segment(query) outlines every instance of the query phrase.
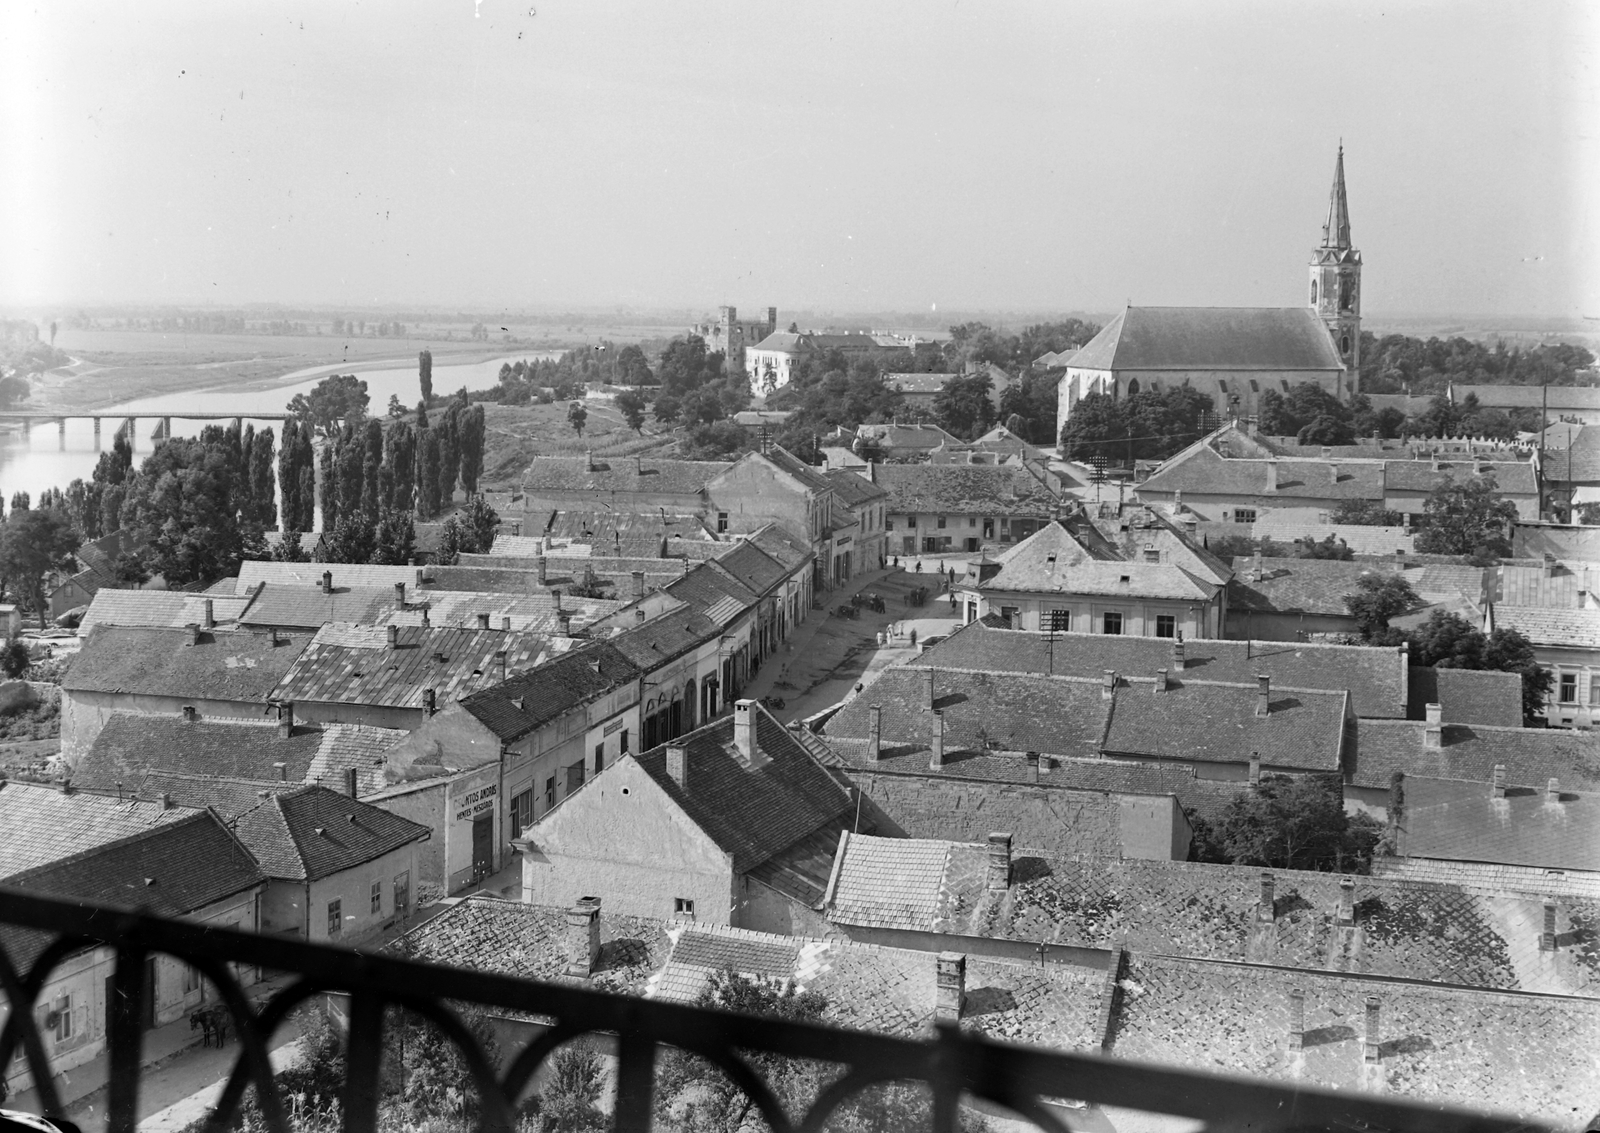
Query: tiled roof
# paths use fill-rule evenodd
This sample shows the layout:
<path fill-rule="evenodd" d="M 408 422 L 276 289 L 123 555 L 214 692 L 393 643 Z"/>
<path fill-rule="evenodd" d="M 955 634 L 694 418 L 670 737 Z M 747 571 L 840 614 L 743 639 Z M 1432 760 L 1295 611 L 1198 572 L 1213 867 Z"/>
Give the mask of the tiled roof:
<path fill-rule="evenodd" d="M 855 434 L 863 440 L 869 439 L 892 452 L 925 452 L 962 443 L 958 438 L 934 424 L 866 424 L 858 426 Z"/>
<path fill-rule="evenodd" d="M 1099 750 L 1110 708 L 1098 682 L 1074 678 L 942 669 L 934 673 L 933 707 L 943 715 L 945 757 L 953 760 L 956 753 L 994 749 L 1071 756 L 1093 755 Z M 881 707 L 881 747 L 889 754 L 902 747 L 925 753 L 932 738 L 933 716 L 928 704 L 925 681 L 930 670 L 897 667 L 884 670 L 879 678 L 828 721 L 823 732 L 828 739 L 868 739 L 872 706 Z"/>
<path fill-rule="evenodd" d="M 1072 368 L 1115 370 L 1175 369 L 1192 370 L 1340 371 L 1343 367 L 1324 324 L 1310 308 L 1128 307 L 1065 363 Z"/>
<path fill-rule="evenodd" d="M 719 569 L 715 561 L 699 565 L 676 581 L 666 587 L 667 593 L 701 612 L 719 625 L 726 626 L 758 602 L 758 594 L 730 574 Z"/>
<path fill-rule="evenodd" d="M 158 799 L 164 793 L 179 806 L 191 808 L 212 808 L 225 820 L 231 822 L 239 815 L 257 806 L 267 795 L 301 789 L 304 784 L 276 781 L 210 777 L 165 771 L 151 771 L 145 773 L 132 784 L 143 799 Z"/>
<path fill-rule="evenodd" d="M 1569 869 L 1600 873 L 1600 791 L 1578 792 L 1562 788 L 1553 801 L 1544 787 L 1508 787 L 1504 798 L 1496 799 L 1483 783 L 1409 775 L 1404 778 L 1404 815 L 1399 827 L 1398 856 L 1493 863 L 1551 869 Z"/>
<path fill-rule="evenodd" d="M 96 625 L 175 628 L 203 624 L 207 599 L 206 595 L 171 591 L 118 589 L 107 587 L 97 591 L 79 625 L 79 635 L 85 635 Z M 248 598 L 210 597 L 214 622 L 222 624 L 234 622 L 248 603 Z"/>
<path fill-rule="evenodd" d="M 1389 460 L 1384 463 L 1384 486 L 1386 491 L 1428 492 L 1461 479 L 1479 478 L 1480 462 L 1473 460 L 1454 462 L 1443 460 L 1436 462 L 1425 460 Z M 1537 491 L 1537 477 L 1531 462 L 1496 462 L 1487 466 L 1492 470 L 1481 475 L 1494 478 L 1499 492 L 1532 497 Z"/>
<path fill-rule="evenodd" d="M 1546 449 L 1541 464 L 1541 470 L 1546 480 L 1569 484 L 1590 484 L 1600 481 L 1600 429 L 1585 428 L 1572 438 L 1568 446 L 1559 450 Z"/>
<path fill-rule="evenodd" d="M 1425 718 L 1427 705 L 1434 702 L 1441 705 L 1443 721 L 1451 723 L 1519 728 L 1523 725 L 1522 682 L 1520 674 L 1495 671 L 1412 666 L 1408 672 L 1409 718 L 1416 720 Z"/>
<path fill-rule="evenodd" d="M 618 649 L 606 642 L 595 642 L 551 659 L 462 699 L 462 706 L 504 741 L 509 743 L 574 708 L 639 679 L 641 671 Z"/>
<path fill-rule="evenodd" d="M 1393 773 L 1490 782 L 1495 764 L 1505 764 L 1508 784 L 1542 787 L 1550 777 L 1585 790 L 1600 788 L 1600 745 L 1593 733 L 1555 729 L 1503 728 L 1478 725 L 1444 724 L 1441 748 L 1426 747 L 1424 722 L 1362 720 L 1356 730 L 1349 764 L 1350 782 L 1358 787 L 1389 788 Z"/>
<path fill-rule="evenodd" d="M 107 626 L 100 626 L 86 638 L 61 680 L 65 690 L 184 697 L 207 701 L 264 702 L 311 641 L 307 635 L 276 634 L 257 634 L 241 630 L 198 633 L 193 643 L 187 630 Z"/>
<path fill-rule="evenodd" d="M 746 761 L 734 745 L 734 717 L 725 717 L 673 741 L 685 749 L 691 789 L 686 793 L 668 773 L 665 745 L 637 754 L 637 763 L 719 847 L 732 856 L 735 873 L 746 873 L 822 829 L 830 827 L 852 805 L 849 791 L 804 747 L 758 705 L 751 706 L 757 758 Z"/>
<path fill-rule="evenodd" d="M 381 614 L 393 609 L 395 602 L 393 587 L 337 587 L 325 593 L 320 583 L 314 586 L 265 583 L 261 586 L 239 620 L 248 626 L 315 630 L 327 623 L 335 621 L 374 625 Z"/>
<path fill-rule="evenodd" d="M 789 578 L 790 571 L 752 543 L 742 541 L 714 560 L 716 567 L 734 577 L 755 595 L 767 595 Z"/>
<path fill-rule="evenodd" d="M 892 514 L 948 513 L 999 516 L 1023 516 L 1048 517 L 1054 513 L 1058 500 L 1025 469 L 964 465 L 879 465 L 876 470 L 877 484 L 889 491 L 888 512 Z"/>
<path fill-rule="evenodd" d="M 1136 954 L 1129 957 L 1114 1021 L 1114 1057 L 1276 1079 L 1295 1086 L 1377 1091 L 1403 1099 L 1514 1115 L 1555 1128 L 1579 1129 L 1594 1113 L 1600 1078 L 1593 1052 L 1600 1046 L 1600 1005 L 1591 1000 L 1543 997 L 1451 987 L 1406 985 L 1338 975 Z M 1366 998 L 1376 996 L 1380 1006 L 1379 1064 L 1364 1063 L 1363 1038 Z M 1287 1052 L 1290 992 L 1296 988 L 1304 993 L 1304 1050 Z"/>
<path fill-rule="evenodd" d="M 712 541 L 713 537 L 699 516 L 668 513 L 664 515 L 661 510 L 583 510 L 561 509 L 550 513 L 546 520 L 543 513 L 529 518 L 544 521 L 542 532 L 554 538 L 580 539 L 590 544 L 599 554 L 609 554 L 619 541 L 626 548 L 632 545 L 629 554 L 662 553 L 664 541 L 673 547 L 682 542 Z M 537 552 L 529 546 L 537 541 L 529 536 L 508 541 L 505 553 L 528 556 Z M 492 553 L 501 553 L 501 540 L 509 537 L 498 535 Z"/>
<path fill-rule="evenodd" d="M 825 492 L 831 489 L 831 485 L 819 469 L 806 463 L 780 446 L 775 445 L 763 452 L 749 454 L 741 460 L 761 460 L 770 463 L 801 482 L 814 491 Z"/>
<path fill-rule="evenodd" d="M 1001 569 L 980 587 L 984 592 L 1081 594 L 1157 598 L 1207 600 L 1216 593 L 1217 583 L 1200 577 L 1170 562 L 1106 561 L 1094 556 L 1060 523 L 1050 523 L 1000 557 Z"/>
<path fill-rule="evenodd" d="M 1475 396 L 1482 408 L 1539 408 L 1547 403 L 1549 410 L 1600 410 L 1600 388 L 1586 386 L 1485 384 L 1454 384 L 1452 391 L 1455 403 L 1460 406 L 1468 396 Z"/>
<path fill-rule="evenodd" d="M 193 812 L 186 807 L 163 807 L 160 802 L 141 801 L 75 790 L 68 795 L 56 787 L 0 779 L 0 829 L 6 833 L 0 839 L 0 879 L 188 816 Z"/>
<path fill-rule="evenodd" d="M 1286 543 L 1308 540 L 1322 542 L 1330 538 L 1337 544 L 1348 546 L 1354 555 L 1375 556 L 1394 556 L 1397 550 L 1409 554 L 1414 552 L 1417 532 L 1400 527 L 1326 523 L 1273 518 L 1259 520 L 1250 527 L 1250 534 L 1256 538 L 1269 538 L 1275 542 Z M 1207 524 L 1208 535 L 1226 534 L 1226 524 Z"/>
<path fill-rule="evenodd" d="M 1010 886 L 991 889 L 987 844 L 849 835 L 825 913 L 835 924 L 1018 941 L 1048 946 L 1110 948 L 1123 941 L 1133 951 L 1525 991 L 1600 996 L 1600 968 L 1569 954 L 1558 964 L 1539 954 L 1543 899 L 1528 893 L 1473 894 L 1454 886 L 1379 877 L 1355 877 L 1350 899 L 1354 924 L 1340 924 L 1341 874 L 1272 869 L 1274 916 L 1261 920 L 1262 870 L 1233 866 L 1123 859 L 1067 859 L 1014 848 Z M 1600 914 L 1600 903 L 1569 898 L 1560 914 L 1576 923 Z"/>
<path fill-rule="evenodd" d="M 106 905 L 172 917 L 184 916 L 262 884 L 266 879 L 252 856 L 214 813 L 189 811 L 182 817 L 5 878 L 5 885 L 69 900 Z M 0 927 L 0 939 L 14 964 L 29 965 L 48 941 L 46 934 Z"/>
<path fill-rule="evenodd" d="M 687 606 L 650 619 L 638 627 L 626 629 L 606 639 L 642 670 L 652 671 L 664 663 L 705 642 L 721 635 L 722 625 L 696 606 Z"/>
<path fill-rule="evenodd" d="M 1600 648 L 1600 609 L 1555 609 L 1521 606 L 1494 606 L 1493 623 L 1495 628 L 1513 629 L 1524 635 L 1534 645 Z"/>
<path fill-rule="evenodd" d="M 261 560 L 247 560 L 241 563 L 235 592 L 241 595 L 262 582 L 294 587 L 321 587 L 324 573 L 332 573 L 335 588 L 349 587 L 386 589 L 391 595 L 396 581 L 412 586 L 417 582 L 419 570 L 431 572 L 434 567 L 425 567 L 330 563 L 296 563 Z"/>
<path fill-rule="evenodd" d="M 1393 564 L 1372 562 L 1289 558 L 1262 558 L 1262 577 L 1258 580 L 1250 567 L 1242 563 L 1229 587 L 1228 599 L 1230 610 L 1270 613 L 1300 613 L 1324 616 L 1351 617 L 1343 598 L 1358 592 L 1357 579 L 1369 575 L 1391 575 L 1397 573 Z"/>
<path fill-rule="evenodd" d="M 522 476 L 522 487 L 525 493 L 535 494 L 552 491 L 576 491 L 638 493 L 693 493 L 703 491 L 707 482 L 732 465 L 724 462 L 596 456 L 591 470 L 583 457 L 535 457 Z"/>
<path fill-rule="evenodd" d="M 1303 459 L 1261 459 L 1225 457 L 1203 443 L 1168 461 L 1138 487 L 1138 494 L 1183 492 L 1187 495 L 1220 495 L 1224 496 L 1329 500 L 1361 499 L 1378 500 L 1383 497 L 1384 473 L 1380 462 L 1330 461 Z M 1269 487 L 1269 477 L 1276 471 L 1276 483 Z"/>
<path fill-rule="evenodd" d="M 511 630 L 549 635 L 559 633 L 560 623 L 556 599 L 545 593 L 515 595 L 485 592 L 430 590 L 415 592 L 403 612 L 391 602 L 377 609 L 373 624 L 421 625 L 425 610 L 429 625 L 450 628 L 476 628 L 480 615 L 488 615 L 490 628 L 502 630 L 508 617 Z M 581 629 L 612 614 L 623 605 L 623 600 L 581 598 L 565 592 L 559 600 L 560 613 L 568 615 L 571 630 Z M 630 584 L 618 588 L 619 599 L 631 596 Z"/>
<path fill-rule="evenodd" d="M 1340 770 L 1348 700 L 1347 692 L 1272 687 L 1267 715 L 1258 714 L 1259 686 L 1206 682 L 1187 678 L 1169 681 L 1166 691 L 1156 693 L 1154 681 L 1130 680 L 1116 693 L 1103 744 L 1104 751 L 1133 756 L 1158 756 L 1169 759 L 1245 763 L 1258 754 L 1263 766 L 1328 771 Z"/>
<path fill-rule="evenodd" d="M 1477 862 L 1377 856 L 1373 859 L 1373 876 L 1459 887 L 1467 891 L 1494 894 L 1506 893 L 1537 896 L 1576 897 L 1600 904 L 1600 873 L 1547 869 L 1536 867 Z"/>
<path fill-rule="evenodd" d="M 397 646 L 389 646 L 386 628 L 335 623 L 323 627 L 277 687 L 275 695 L 279 700 L 422 708 L 424 689 L 434 689 L 438 708 L 501 681 L 502 670 L 495 654 L 506 651 L 505 673 L 518 673 L 553 653 L 549 640 L 539 635 L 492 630 L 398 627 Z"/>
<path fill-rule="evenodd" d="M 826 478 L 832 485 L 836 495 L 845 506 L 854 508 L 873 500 L 886 499 L 889 494 L 887 490 L 855 472 L 847 470 L 839 470 L 824 474 Z"/>
<path fill-rule="evenodd" d="M 815 556 L 810 547 L 785 531 L 779 524 L 769 524 L 750 536 L 748 541 L 754 544 L 775 561 L 792 571 Z"/>
<path fill-rule="evenodd" d="M 749 872 L 749 876 L 811 908 L 820 906 L 832 868 L 841 831 L 849 826 L 851 817 L 847 812 L 771 857 Z"/>
<path fill-rule="evenodd" d="M 275 792 L 238 816 L 234 824 L 239 838 L 260 861 L 263 872 L 275 879 L 314 881 L 376 859 L 407 844 L 428 837 L 429 827 L 323 787 L 311 786 L 288 792 Z"/>
<path fill-rule="evenodd" d="M 1122 635 L 1021 631 L 993 628 L 979 621 L 962 628 L 908 664 L 916 666 L 1057 674 L 1098 678 L 1107 669 L 1129 676 L 1147 677 L 1166 667 L 1174 677 L 1247 684 L 1260 674 L 1268 674 L 1276 686 L 1318 689 L 1348 689 L 1356 716 L 1398 718 L 1405 717 L 1406 655 L 1395 649 L 1266 641 L 1190 640 L 1183 642 L 1185 667 L 1180 671 L 1174 662 L 1175 641 Z"/>

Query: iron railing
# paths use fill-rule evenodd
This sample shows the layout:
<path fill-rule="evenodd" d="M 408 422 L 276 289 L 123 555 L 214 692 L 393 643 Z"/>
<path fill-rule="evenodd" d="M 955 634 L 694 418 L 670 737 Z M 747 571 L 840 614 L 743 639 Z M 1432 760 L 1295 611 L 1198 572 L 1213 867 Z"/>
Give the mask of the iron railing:
<path fill-rule="evenodd" d="M 681 1047 L 720 1068 L 764 1116 L 774 1133 L 818 1133 L 839 1106 L 875 1084 L 911 1080 L 931 1087 L 933 1133 L 955 1133 L 963 1093 L 1004 1107 L 1051 1133 L 1069 1133 L 1046 1099 L 1062 1098 L 1196 1119 L 1217 1130 L 1405 1130 L 1420 1133 L 1490 1133 L 1537 1128 L 1521 1122 L 1458 1110 L 1149 1065 L 1115 1058 L 1054 1052 L 970 1037 L 946 1025 L 930 1040 L 912 1040 L 730 1013 L 250 934 L 0 889 L 0 924 L 44 931 L 54 937 L 27 972 L 19 972 L 0 946 L 0 980 L 10 1008 L 0 1035 L 0 1068 L 21 1051 L 34 1078 L 41 1108 L 47 1116 L 62 1111 L 33 1007 L 55 965 L 84 948 L 103 945 L 116 950 L 109 1027 L 108 1132 L 135 1133 L 148 957 L 165 954 L 195 967 L 216 987 L 240 1040 L 240 1052 L 210 1118 L 210 1129 L 223 1130 L 236 1118 L 247 1086 L 254 1083 L 262 1118 L 273 1131 L 290 1131 L 268 1056 L 268 1041 L 294 1008 L 325 992 L 347 994 L 349 1023 L 342 1105 L 346 1133 L 376 1133 L 385 1010 L 397 1006 L 427 1019 L 458 1046 L 479 1094 L 480 1130 L 509 1130 L 516 1105 L 541 1063 L 563 1044 L 590 1034 L 614 1040 L 617 1057 L 614 1133 L 646 1133 L 651 1123 L 655 1058 L 662 1047 Z M 845 1073 L 822 1089 L 800 1120 L 791 1119 L 746 1057 L 751 1051 L 842 1065 Z M 494 1066 L 451 1004 L 531 1014 L 554 1024 Z M 254 1008 L 229 966 L 254 966 L 299 977 Z"/>

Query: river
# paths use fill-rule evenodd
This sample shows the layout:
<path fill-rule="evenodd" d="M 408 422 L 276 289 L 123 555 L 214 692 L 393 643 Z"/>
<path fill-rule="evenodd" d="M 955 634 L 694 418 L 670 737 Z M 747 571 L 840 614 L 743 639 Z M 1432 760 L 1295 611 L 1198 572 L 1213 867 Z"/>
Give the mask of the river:
<path fill-rule="evenodd" d="M 103 419 L 98 449 L 91 419 L 68 419 L 64 436 L 55 420 L 33 422 L 31 430 L 0 431 L 0 494 L 8 510 L 13 493 L 26 490 L 34 500 L 48 487 L 65 488 L 74 478 L 90 479 L 102 448 L 108 449 L 121 422 L 130 414 L 140 414 L 135 433 L 135 458 L 147 457 L 153 447 L 152 436 L 159 417 L 167 413 L 207 413 L 240 416 L 250 423 L 252 412 L 281 413 L 296 394 L 309 391 L 329 373 L 354 371 L 367 383 L 371 414 L 383 415 L 392 394 L 411 407 L 421 398 L 415 360 L 390 368 L 367 369 L 325 365 L 298 371 L 266 383 L 185 391 L 129 401 L 93 411 Z M 497 383 L 501 364 L 519 359 L 557 358 L 560 352 L 526 352 L 468 364 L 435 364 L 432 382 L 436 393 L 489 388 Z M 176 436 L 197 436 L 208 422 L 172 418 L 172 431 Z M 256 419 L 256 428 L 271 427 L 281 436 L 280 423 Z"/>

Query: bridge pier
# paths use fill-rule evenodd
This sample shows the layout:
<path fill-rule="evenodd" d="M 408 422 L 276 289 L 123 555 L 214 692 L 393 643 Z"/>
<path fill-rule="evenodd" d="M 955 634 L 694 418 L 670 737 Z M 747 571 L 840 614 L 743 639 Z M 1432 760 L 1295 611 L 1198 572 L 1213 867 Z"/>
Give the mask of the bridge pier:
<path fill-rule="evenodd" d="M 66 440 L 67 418 L 63 417 L 58 419 L 58 439 L 60 451 L 66 451 Z"/>
<path fill-rule="evenodd" d="M 233 418 L 233 429 L 236 431 L 242 431 L 243 418 L 238 416 Z"/>
<path fill-rule="evenodd" d="M 172 435 L 171 428 L 171 422 L 172 418 L 169 416 L 164 416 L 162 419 L 163 440 L 171 439 Z"/>
<path fill-rule="evenodd" d="M 136 449 L 136 427 L 137 417 L 129 416 L 125 422 L 127 433 L 127 439 L 131 450 Z"/>
<path fill-rule="evenodd" d="M 101 451 L 101 418 L 97 416 L 93 418 L 94 450 L 97 452 Z"/>

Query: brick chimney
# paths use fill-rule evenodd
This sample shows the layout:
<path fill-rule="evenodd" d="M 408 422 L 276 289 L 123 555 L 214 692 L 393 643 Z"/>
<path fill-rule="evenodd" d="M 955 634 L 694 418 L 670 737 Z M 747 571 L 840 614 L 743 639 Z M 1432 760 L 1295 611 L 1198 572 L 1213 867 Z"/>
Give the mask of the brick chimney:
<path fill-rule="evenodd" d="M 1377 1063 L 1380 1058 L 1380 1002 L 1377 996 L 1367 996 L 1365 1002 L 1364 1060 L 1368 1063 Z"/>
<path fill-rule="evenodd" d="M 1425 706 L 1426 718 L 1424 733 L 1424 748 L 1437 750 L 1442 748 L 1442 705 L 1438 703 L 1430 703 Z"/>
<path fill-rule="evenodd" d="M 486 612 L 481 612 L 476 615 L 477 628 L 481 630 L 486 630 L 490 629 L 490 614 Z"/>
<path fill-rule="evenodd" d="M 1102 684 L 1102 699 L 1107 700 L 1113 699 L 1117 682 L 1117 673 L 1113 670 L 1104 670 Z"/>
<path fill-rule="evenodd" d="M 1040 780 L 1040 772 L 1042 759 L 1041 752 L 1025 752 L 1025 781 L 1032 784 L 1037 784 Z"/>
<path fill-rule="evenodd" d="M 507 650 L 502 649 L 495 651 L 495 661 L 499 670 L 500 679 L 503 683 L 508 677 L 508 671 Z"/>
<path fill-rule="evenodd" d="M 322 577 L 322 590 L 324 594 L 331 594 L 333 591 L 333 577 L 331 571 L 324 571 Z"/>
<path fill-rule="evenodd" d="M 689 793 L 689 777 L 686 748 L 680 745 L 668 745 L 665 752 L 666 768 L 668 774 L 685 794 Z"/>
<path fill-rule="evenodd" d="M 942 712 L 935 709 L 932 713 L 931 732 L 931 747 L 930 768 L 937 769 L 944 767 L 945 743 L 945 725 Z"/>
<path fill-rule="evenodd" d="M 1264 570 L 1263 557 L 1261 553 L 1257 552 L 1254 556 L 1250 570 L 1250 581 L 1258 583 L 1264 581 Z"/>
<path fill-rule="evenodd" d="M 1259 787 L 1261 779 L 1261 760 L 1258 752 L 1252 752 L 1248 767 L 1248 783 L 1253 788 Z"/>
<path fill-rule="evenodd" d="M 1159 693 L 1168 691 L 1168 682 L 1169 670 L 1165 668 L 1156 669 L 1153 690 L 1154 692 Z"/>
<path fill-rule="evenodd" d="M 571 613 L 564 611 L 557 612 L 558 632 L 563 637 L 571 637 Z"/>
<path fill-rule="evenodd" d="M 279 737 L 286 739 L 292 735 L 294 726 L 294 705 L 292 701 L 288 701 L 279 703 L 278 710 L 278 719 L 277 726 Z"/>
<path fill-rule="evenodd" d="M 940 1021 L 954 1022 L 960 1019 L 964 1003 L 964 992 L 966 957 L 963 953 L 940 952 L 936 960 L 936 991 L 935 1020 Z"/>
<path fill-rule="evenodd" d="M 1265 491 L 1270 493 L 1278 491 L 1278 469 L 1277 462 L 1269 460 L 1264 465 L 1266 473 L 1265 486 Z"/>
<path fill-rule="evenodd" d="M 584 897 L 566 912 L 567 976 L 586 978 L 592 975 L 600 953 L 600 902 L 598 898 Z"/>
<path fill-rule="evenodd" d="M 1545 806 L 1560 806 L 1560 787 L 1558 779 L 1552 777 L 1547 780 L 1545 799 Z"/>
<path fill-rule="evenodd" d="M 869 729 L 867 759 L 872 762 L 878 762 L 881 758 L 881 706 L 875 704 L 869 707 Z"/>
<path fill-rule="evenodd" d="M 279 781 L 287 781 L 287 764 L 284 762 L 275 762 L 273 766 L 277 773 L 277 777 Z"/>
<path fill-rule="evenodd" d="M 1292 988 L 1289 994 L 1289 1023 L 1288 1046 L 1291 1051 L 1297 1051 L 1303 1049 L 1304 1023 L 1304 1006 L 1305 994 L 1302 988 Z"/>
<path fill-rule="evenodd" d="M 506 632 L 510 632 L 512 628 L 512 618 L 508 615 L 503 615 L 501 623 L 501 629 Z"/>
<path fill-rule="evenodd" d="M 214 600 L 208 596 L 203 602 L 203 618 L 201 624 L 202 628 L 206 630 L 210 630 L 214 628 L 215 624 L 214 609 Z"/>
<path fill-rule="evenodd" d="M 182 714 L 183 718 L 186 723 L 193 723 L 197 721 L 198 717 L 197 709 L 191 705 L 186 705 L 182 707 Z"/>
<path fill-rule="evenodd" d="M 430 613 L 428 607 L 424 605 L 421 609 L 421 626 L 424 628 L 431 628 Z"/>
<path fill-rule="evenodd" d="M 1275 919 L 1274 886 L 1274 875 L 1269 871 L 1263 871 L 1260 875 L 1260 896 L 1257 912 L 1257 919 L 1264 922 L 1271 922 Z"/>
<path fill-rule="evenodd" d="M 1554 951 L 1556 947 L 1556 925 L 1557 903 L 1554 898 L 1546 897 L 1543 901 L 1543 918 L 1542 931 L 1540 935 L 1539 946 L 1540 951 Z"/>
<path fill-rule="evenodd" d="M 1271 680 L 1269 675 L 1261 674 L 1257 676 L 1258 694 L 1256 702 L 1255 715 L 1259 717 L 1267 717 L 1270 713 L 1270 692 Z"/>
<path fill-rule="evenodd" d="M 547 561 L 545 556 L 541 554 L 535 558 L 535 565 L 536 579 L 539 585 L 545 585 L 547 581 Z"/>
<path fill-rule="evenodd" d="M 932 668 L 922 669 L 922 685 L 923 689 L 922 706 L 929 710 L 933 709 L 935 701 L 935 672 Z"/>
<path fill-rule="evenodd" d="M 631 572 L 633 584 L 633 596 L 635 601 L 642 601 L 645 596 L 645 572 L 641 570 Z"/>
<path fill-rule="evenodd" d="M 423 708 L 426 717 L 430 717 L 436 713 L 436 691 L 432 688 L 424 688 L 422 696 Z"/>
<path fill-rule="evenodd" d="M 399 644 L 399 625 L 391 623 L 386 627 L 387 635 L 387 643 L 390 648 L 397 648 Z"/>
<path fill-rule="evenodd" d="M 755 701 L 748 699 L 735 701 L 734 712 L 734 742 L 740 758 L 748 762 L 754 758 L 758 750 L 758 745 L 755 733 L 756 722 Z"/>
<path fill-rule="evenodd" d="M 395 605 L 397 609 L 403 610 L 405 607 L 405 585 L 402 581 L 394 583 L 395 599 Z"/>
<path fill-rule="evenodd" d="M 1339 883 L 1340 889 L 1337 922 L 1342 925 L 1353 925 L 1355 921 L 1354 900 L 1355 879 L 1347 875 L 1341 878 Z"/>
<path fill-rule="evenodd" d="M 596 471 L 596 465 L 593 456 L 592 450 L 585 450 L 585 469 L 588 473 Z"/>
<path fill-rule="evenodd" d="M 1171 669 L 1176 672 L 1181 672 L 1185 669 L 1186 661 L 1184 639 L 1180 630 L 1173 642 L 1172 650 Z"/>
<path fill-rule="evenodd" d="M 345 768 L 343 775 L 345 792 L 350 797 L 355 799 L 358 795 L 358 771 L 356 767 Z"/>
<path fill-rule="evenodd" d="M 1009 889 L 1011 882 L 1011 861 L 1012 835 L 1008 833 L 989 833 L 988 838 L 988 855 L 987 888 L 992 891 Z"/>
<path fill-rule="evenodd" d="M 1493 766 L 1491 792 L 1492 798 L 1503 800 L 1506 796 L 1506 766 L 1502 764 L 1497 764 Z"/>

